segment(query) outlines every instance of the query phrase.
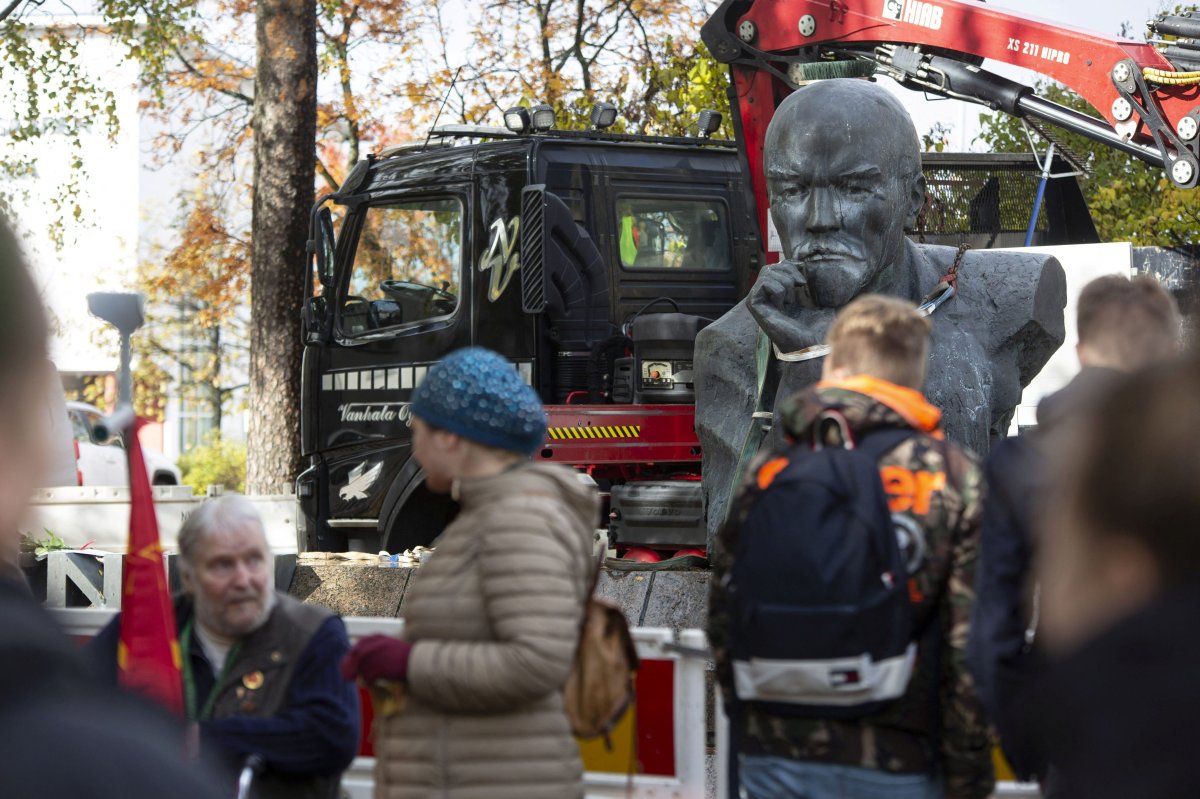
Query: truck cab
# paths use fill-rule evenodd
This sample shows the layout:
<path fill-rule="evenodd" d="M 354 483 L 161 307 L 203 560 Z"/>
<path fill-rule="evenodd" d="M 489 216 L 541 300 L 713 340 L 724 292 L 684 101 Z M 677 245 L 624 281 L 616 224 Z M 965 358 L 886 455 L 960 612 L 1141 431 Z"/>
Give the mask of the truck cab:
<path fill-rule="evenodd" d="M 516 134 L 502 129 L 439 128 L 427 143 L 385 151 L 358 163 L 338 192 L 320 199 L 312 215 L 310 295 L 304 305 L 302 448 L 311 465 L 297 478 L 309 550 L 382 549 L 395 552 L 432 541 L 455 510 L 450 500 L 427 492 L 419 466 L 411 459 L 410 394 L 434 362 L 457 348 L 478 344 L 500 352 L 537 391 L 550 412 L 551 435 L 539 457 L 588 468 L 596 450 L 655 439 L 637 415 L 594 425 L 584 410 L 617 405 L 658 411 L 666 447 L 637 451 L 637 471 L 653 458 L 661 472 L 698 475 L 700 454 L 691 429 L 690 344 L 700 326 L 726 312 L 745 294 L 762 250 L 736 149 L 732 142 L 569 131 Z M 635 367 L 631 364 L 633 327 L 671 338 Z M 601 453 L 614 477 L 623 468 Z M 556 426 L 556 409 L 572 419 Z"/>

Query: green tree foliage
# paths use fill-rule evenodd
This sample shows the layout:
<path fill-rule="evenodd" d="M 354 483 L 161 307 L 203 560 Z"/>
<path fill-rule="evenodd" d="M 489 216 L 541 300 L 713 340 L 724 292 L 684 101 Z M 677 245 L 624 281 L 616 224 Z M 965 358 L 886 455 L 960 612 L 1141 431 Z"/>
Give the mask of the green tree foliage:
<path fill-rule="evenodd" d="M 1130 241 L 1136 246 L 1182 247 L 1200 242 L 1200 196 L 1196 190 L 1176 189 L 1161 168 L 1154 167 L 1114 149 L 1057 129 L 1051 129 L 1053 134 L 1087 165 L 1089 174 L 1080 180 L 1087 201 L 1102 241 Z M 1030 144 L 1019 120 L 1003 113 L 980 115 L 982 130 L 979 137 L 994 152 L 1029 152 Z M 1053 101 L 1095 117 L 1101 117 L 1089 104 L 1075 93 L 1056 84 L 1043 83 L 1035 87 L 1037 93 Z M 1044 150 L 1046 142 L 1039 142 L 1039 149 Z"/>
<path fill-rule="evenodd" d="M 0 212 L 8 211 L 15 199 L 29 199 L 29 180 L 36 178 L 39 143 L 53 138 L 67 143 L 69 176 L 49 193 L 48 238 L 61 248 L 67 220 L 83 220 L 84 211 L 79 192 L 86 174 L 84 138 L 95 128 L 114 141 L 119 130 L 115 96 L 82 68 L 80 56 L 84 36 L 90 31 L 81 25 L 65 24 L 33 13 L 41 3 L 17 1 L 0 8 L 0 107 L 7 107 L 0 115 L 4 128 L 0 143 Z"/>
<path fill-rule="evenodd" d="M 727 68 L 716 63 L 699 41 L 699 29 L 706 16 L 704 5 L 693 0 L 626 0 L 622 2 L 558 2 L 554 0 L 499 0 L 467 6 L 467 18 L 462 20 L 457 0 L 428 0 L 420 13 L 426 40 L 437 45 L 410 54 L 407 93 L 418 121 L 432 120 L 432 115 L 419 113 L 422 106 L 435 109 L 446 99 L 448 105 L 442 120 L 472 124 L 496 124 L 504 107 L 547 103 L 555 108 L 558 128 L 583 129 L 590 126 L 589 113 L 596 100 L 613 102 L 621 112 L 612 131 L 694 136 L 696 116 L 703 109 L 726 111 Z M 727 113 L 725 127 L 715 135 L 722 138 L 732 137 Z"/>
<path fill-rule="evenodd" d="M 247 241 L 229 232 L 221 215 L 205 201 L 203 192 L 179 224 L 177 244 L 168 253 L 157 252 L 139 266 L 138 281 L 147 298 L 145 324 L 133 341 L 140 362 L 135 374 L 138 398 L 160 397 L 173 387 L 175 393 L 203 404 L 213 425 L 220 430 L 222 416 L 236 392 L 245 387 L 248 367 L 248 340 L 247 319 L 243 309 L 250 281 Z"/>
<path fill-rule="evenodd" d="M 949 135 L 952 130 L 951 126 L 939 121 L 933 124 L 927 132 L 921 135 L 921 141 L 922 149 L 926 152 L 943 152 L 949 141 Z"/>
<path fill-rule="evenodd" d="M 220 485 L 231 491 L 243 492 L 245 485 L 247 451 L 245 445 L 226 440 L 214 432 L 204 445 L 195 448 L 179 457 L 177 464 L 182 473 L 182 484 L 191 486 L 195 493 L 202 493 L 211 485 Z"/>
<path fill-rule="evenodd" d="M 706 46 L 697 40 L 668 38 L 663 47 L 663 57 L 642 66 L 638 73 L 643 90 L 626 111 L 631 121 L 644 131 L 664 135 L 695 135 L 698 115 L 702 110 L 714 110 L 722 113 L 722 125 L 712 137 L 720 139 L 734 139 L 728 96 L 730 77 L 728 67 L 716 61 Z"/>

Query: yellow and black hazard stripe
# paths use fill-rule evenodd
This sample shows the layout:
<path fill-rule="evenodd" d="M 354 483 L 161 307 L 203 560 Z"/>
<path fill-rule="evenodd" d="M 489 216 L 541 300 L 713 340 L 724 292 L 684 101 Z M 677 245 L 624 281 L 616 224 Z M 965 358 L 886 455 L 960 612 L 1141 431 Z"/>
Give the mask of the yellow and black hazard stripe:
<path fill-rule="evenodd" d="M 594 439 L 625 439 L 640 438 L 641 432 L 641 425 L 620 426 L 590 426 L 552 427 L 548 429 L 548 437 L 553 440 Z"/>

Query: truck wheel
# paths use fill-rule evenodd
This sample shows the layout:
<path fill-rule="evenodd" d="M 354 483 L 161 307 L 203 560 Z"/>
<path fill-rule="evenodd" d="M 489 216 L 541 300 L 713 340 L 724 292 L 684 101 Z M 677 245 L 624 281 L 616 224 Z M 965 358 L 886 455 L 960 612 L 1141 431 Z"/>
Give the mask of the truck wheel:
<path fill-rule="evenodd" d="M 433 494 L 422 483 L 413 492 L 402 507 L 395 514 L 385 537 L 385 550 L 390 553 L 397 554 L 417 546 L 430 546 L 458 512 L 458 505 L 446 495 Z"/>
<path fill-rule="evenodd" d="M 177 485 L 177 482 L 174 476 L 170 474 L 155 474 L 152 480 L 152 485 Z"/>

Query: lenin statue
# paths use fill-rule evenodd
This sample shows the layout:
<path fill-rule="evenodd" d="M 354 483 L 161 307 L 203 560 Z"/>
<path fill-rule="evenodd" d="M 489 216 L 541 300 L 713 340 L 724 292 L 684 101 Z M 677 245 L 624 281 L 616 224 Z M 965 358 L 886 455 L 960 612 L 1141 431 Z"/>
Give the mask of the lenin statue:
<path fill-rule="evenodd" d="M 782 262 L 766 267 L 746 298 L 700 334 L 696 348 L 697 429 L 703 449 L 703 472 L 710 540 L 724 518 L 743 452 L 756 446 L 750 427 L 770 422 L 768 414 L 780 401 L 819 380 L 824 359 L 782 360 L 821 345 L 837 310 L 862 293 L 882 293 L 922 303 L 956 262 L 956 248 L 916 244 L 905 238 L 905 229 L 925 202 L 918 137 L 908 113 L 894 96 L 875 84 L 857 78 L 815 82 L 794 92 L 779 106 L 766 134 L 764 164 L 771 213 L 782 245 Z M 925 389 L 926 397 L 942 411 L 947 438 L 984 455 L 992 441 L 1005 435 L 1022 391 L 1064 340 L 1065 276 L 1058 260 L 1040 253 L 969 251 L 959 260 L 956 294 L 931 313 L 933 328 Z M 766 370 L 759 370 L 760 334 L 770 341 Z M 764 448 L 780 445 L 778 425 L 762 439 Z"/>

